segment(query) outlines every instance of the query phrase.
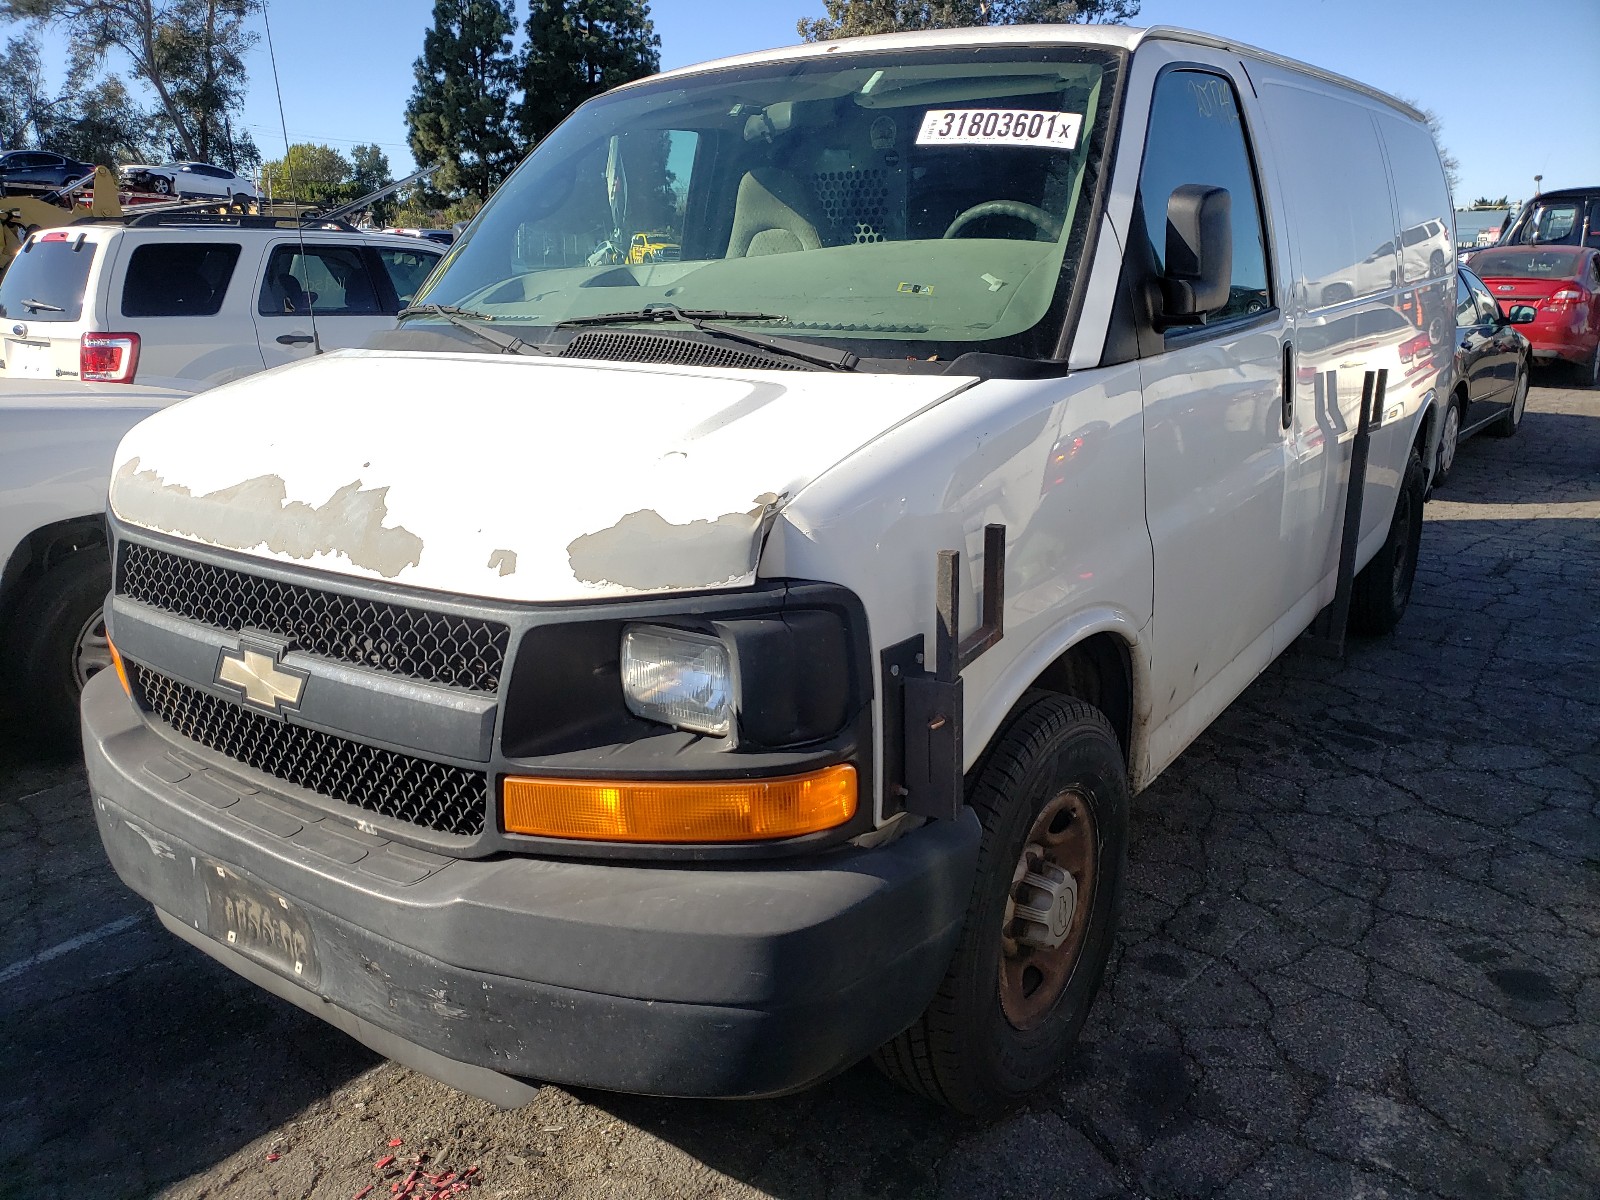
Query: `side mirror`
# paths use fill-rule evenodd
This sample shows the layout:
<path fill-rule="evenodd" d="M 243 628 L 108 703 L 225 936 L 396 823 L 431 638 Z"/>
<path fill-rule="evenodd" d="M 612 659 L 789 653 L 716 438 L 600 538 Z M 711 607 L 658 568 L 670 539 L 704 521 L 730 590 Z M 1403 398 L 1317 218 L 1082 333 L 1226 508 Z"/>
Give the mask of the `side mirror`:
<path fill-rule="evenodd" d="M 1167 211 L 1165 270 L 1160 282 L 1163 298 L 1162 320 L 1168 325 L 1204 325 L 1206 313 L 1222 306 L 1228 299 L 1231 281 L 1231 198 L 1227 189 L 1206 185 L 1190 184 L 1177 187 L 1170 196 Z"/>
<path fill-rule="evenodd" d="M 1512 305 L 1506 315 L 1506 323 L 1513 325 L 1520 325 L 1532 323 L 1536 319 L 1537 310 L 1534 306 L 1523 304 Z"/>

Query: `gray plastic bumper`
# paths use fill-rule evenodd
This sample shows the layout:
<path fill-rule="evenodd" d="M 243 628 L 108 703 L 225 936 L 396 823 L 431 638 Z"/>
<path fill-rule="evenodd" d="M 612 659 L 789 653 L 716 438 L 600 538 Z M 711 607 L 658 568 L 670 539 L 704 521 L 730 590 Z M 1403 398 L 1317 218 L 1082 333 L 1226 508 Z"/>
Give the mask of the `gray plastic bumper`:
<path fill-rule="evenodd" d="M 886 847 L 759 863 L 612 863 L 507 857 L 479 861 L 450 859 L 366 833 L 270 793 L 270 782 L 209 755 L 181 752 L 147 726 L 107 671 L 86 688 L 83 710 L 85 755 L 98 825 L 109 857 L 124 882 L 157 907 L 168 926 L 241 974 L 351 1033 L 380 1052 L 503 1105 L 526 1097 L 507 1076 L 654 1094 L 722 1097 L 772 1095 L 804 1087 L 857 1060 L 915 1019 L 939 983 L 955 947 L 975 868 L 979 828 L 973 815 L 920 828 Z"/>

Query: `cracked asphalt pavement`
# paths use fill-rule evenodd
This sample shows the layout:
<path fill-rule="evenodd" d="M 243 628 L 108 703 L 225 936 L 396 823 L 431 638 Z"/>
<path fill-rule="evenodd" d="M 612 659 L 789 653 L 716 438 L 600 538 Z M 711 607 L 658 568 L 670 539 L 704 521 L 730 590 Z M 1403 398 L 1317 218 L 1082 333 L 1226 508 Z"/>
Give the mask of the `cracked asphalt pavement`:
<path fill-rule="evenodd" d="M 1429 503 L 1414 603 L 1393 637 L 1353 644 L 1342 663 L 1294 649 L 1259 679 L 1133 807 L 1130 889 L 1112 968 L 1074 1057 L 1035 1104 L 999 1122 L 978 1125 L 924 1106 L 861 1066 L 801 1096 L 761 1103 L 677 1102 L 545 1088 L 529 1107 L 505 1113 L 390 1063 L 243 982 L 164 932 L 108 869 L 96 836 L 81 766 L 47 760 L 0 735 L 0 1198 L 353 1196 L 371 1181 L 380 1155 L 428 1153 L 436 1168 L 479 1166 L 480 1197 L 1072 1197 L 1597 1197 L 1600 1179 L 1600 390 L 1537 387 L 1518 437 L 1467 442 L 1450 483 Z"/>

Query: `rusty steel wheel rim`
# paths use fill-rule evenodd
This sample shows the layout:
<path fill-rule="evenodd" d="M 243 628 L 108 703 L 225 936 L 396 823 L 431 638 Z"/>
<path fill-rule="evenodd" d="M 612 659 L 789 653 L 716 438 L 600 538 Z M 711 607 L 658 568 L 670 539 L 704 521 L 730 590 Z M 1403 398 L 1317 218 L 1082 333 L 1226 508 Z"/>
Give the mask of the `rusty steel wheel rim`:
<path fill-rule="evenodd" d="M 1067 789 L 1048 801 L 1031 827 L 1014 870 L 1003 917 L 999 985 L 1002 1010 L 1008 1022 L 1019 1031 L 1033 1028 L 1045 1019 L 1071 979 L 1084 942 L 1094 899 L 1097 833 L 1089 799 L 1077 789 Z M 1062 890 L 1077 892 L 1063 940 L 1054 947 L 1037 944 L 1041 929 L 1025 916 L 1053 899 L 1027 880 L 1052 875 L 1051 866 L 1072 879 Z M 1052 913 L 1060 917 L 1065 903 L 1057 899 L 1051 906 Z"/>

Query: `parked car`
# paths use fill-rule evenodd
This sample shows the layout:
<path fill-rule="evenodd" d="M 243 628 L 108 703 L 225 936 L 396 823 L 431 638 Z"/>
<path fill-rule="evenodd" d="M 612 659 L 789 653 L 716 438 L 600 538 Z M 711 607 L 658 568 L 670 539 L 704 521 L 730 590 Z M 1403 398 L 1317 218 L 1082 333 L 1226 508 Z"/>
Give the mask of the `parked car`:
<path fill-rule="evenodd" d="M 1527 201 L 1496 244 L 1501 246 L 1522 245 L 1569 245 L 1600 249 L 1600 185 L 1559 189 L 1546 192 Z"/>
<path fill-rule="evenodd" d="M 1443 416 L 1434 486 L 1441 487 L 1452 472 L 1460 441 L 1485 430 L 1501 438 L 1514 436 L 1523 418 L 1529 388 L 1532 353 L 1528 339 L 1513 326 L 1528 324 L 1533 318 L 1532 310 L 1522 306 L 1505 312 L 1482 281 L 1465 267 L 1458 268 L 1454 386 Z"/>
<path fill-rule="evenodd" d="M 413 1066 L 509 1105 L 529 1097 L 531 1079 L 679 1096 L 771 1096 L 802 1088 L 871 1053 L 907 1089 L 970 1113 L 1013 1106 L 1052 1079 L 1087 1017 L 1113 946 L 1127 860 L 1130 803 L 1339 595 L 1352 599 L 1351 629 L 1377 636 L 1399 623 L 1410 600 L 1441 405 L 1427 294 L 1454 287 L 1451 263 L 1350 303 L 1393 310 L 1370 328 L 1296 289 L 1451 211 L 1439 155 L 1420 112 L 1372 88 L 1225 40 L 1178 30 L 1060 25 L 867 38 L 754 54 L 630 83 L 578 107 L 501 186 L 382 343 L 231 384 L 146 419 L 118 447 L 109 498 L 116 575 L 107 628 L 121 672 L 90 679 L 83 705 L 88 790 L 109 860 L 170 931 L 247 978 Z M 590 263 L 596 238 L 669 233 L 676 260 Z M 1372 426 L 1359 410 L 1364 377 L 1396 364 Z M 1320 338 L 1302 349 L 1296 330 L 1325 316 Z"/>
<path fill-rule="evenodd" d="M 94 166 L 47 151 L 16 150 L 0 154 L 0 191 L 20 186 L 29 191 L 62 188 L 94 173 Z"/>
<path fill-rule="evenodd" d="M 101 609 L 111 585 L 104 511 L 114 449 L 127 430 L 146 416 L 187 397 L 190 391 L 62 380 L 0 379 L 0 676 L 12 722 L 56 747 L 76 743 L 79 692 L 90 677 L 111 665 Z"/>
<path fill-rule="evenodd" d="M 129 189 L 187 198 L 219 198 L 237 202 L 259 200 L 259 192 L 254 182 L 227 169 L 206 163 L 183 161 L 156 165 L 132 164 L 120 168 L 120 178 Z"/>
<path fill-rule="evenodd" d="M 363 345 L 374 332 L 391 327 L 443 252 L 429 243 L 359 232 L 347 226 L 322 224 L 306 229 L 289 220 L 179 213 L 95 220 L 33 234 L 0 283 L 0 378 L 83 378 L 202 389 L 330 349 Z"/>
<path fill-rule="evenodd" d="M 1469 260 L 1471 267 L 1505 310 L 1519 304 L 1533 308 L 1535 316 L 1521 331 L 1531 343 L 1534 360 L 1547 363 L 1564 362 L 1574 367 L 1585 386 L 1600 387 L 1600 251 L 1586 247 L 1544 244 L 1504 246 L 1477 252 Z"/>

